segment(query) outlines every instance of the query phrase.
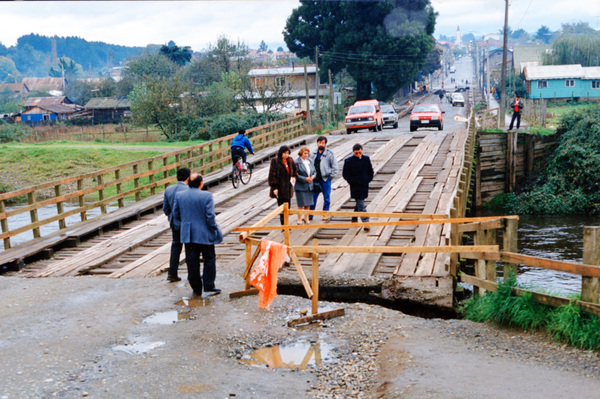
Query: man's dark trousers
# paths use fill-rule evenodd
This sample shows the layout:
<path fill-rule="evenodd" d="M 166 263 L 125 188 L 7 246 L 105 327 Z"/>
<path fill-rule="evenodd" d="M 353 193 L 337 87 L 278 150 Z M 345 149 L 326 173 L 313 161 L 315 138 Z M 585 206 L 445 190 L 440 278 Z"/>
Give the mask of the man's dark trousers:
<path fill-rule="evenodd" d="M 515 119 L 517 120 L 516 128 L 519 129 L 520 125 L 521 113 L 519 112 L 513 112 L 511 120 L 509 127 L 509 130 L 512 130 Z"/>
<path fill-rule="evenodd" d="M 183 245 L 180 241 L 180 230 L 176 229 L 171 224 L 172 238 L 170 257 L 170 263 L 169 267 L 168 276 L 176 277 L 178 275 L 178 271 L 180 260 L 180 256 L 183 246 Z"/>
<path fill-rule="evenodd" d="M 194 294 L 201 295 L 203 290 L 211 290 L 215 288 L 216 268 L 216 259 L 215 246 L 192 243 L 186 243 L 185 246 L 186 259 L 188 270 L 188 280 L 193 290 Z M 200 274 L 200 255 L 202 255 L 204 266 L 203 271 L 203 275 Z"/>

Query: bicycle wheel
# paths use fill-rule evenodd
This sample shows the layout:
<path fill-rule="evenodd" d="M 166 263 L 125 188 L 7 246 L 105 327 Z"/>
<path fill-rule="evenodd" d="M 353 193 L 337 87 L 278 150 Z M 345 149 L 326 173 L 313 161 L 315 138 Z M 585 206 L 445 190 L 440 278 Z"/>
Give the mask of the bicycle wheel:
<path fill-rule="evenodd" d="M 242 170 L 240 173 L 240 179 L 243 184 L 248 184 L 251 178 L 252 173 L 252 169 L 251 165 L 248 164 L 246 169 L 242 169 Z"/>
<path fill-rule="evenodd" d="M 231 179 L 233 187 L 236 188 L 239 186 L 240 178 L 240 174 L 239 169 L 237 164 L 234 164 L 232 168 L 232 174 Z"/>

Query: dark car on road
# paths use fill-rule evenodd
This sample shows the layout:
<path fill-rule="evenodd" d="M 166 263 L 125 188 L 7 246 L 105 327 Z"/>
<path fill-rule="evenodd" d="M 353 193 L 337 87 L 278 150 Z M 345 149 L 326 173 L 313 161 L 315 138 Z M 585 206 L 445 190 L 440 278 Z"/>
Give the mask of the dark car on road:
<path fill-rule="evenodd" d="M 440 130 L 443 130 L 444 117 L 444 113 L 438 104 L 422 104 L 414 106 L 410 116 L 410 131 L 414 131 L 421 127 L 436 127 Z"/>

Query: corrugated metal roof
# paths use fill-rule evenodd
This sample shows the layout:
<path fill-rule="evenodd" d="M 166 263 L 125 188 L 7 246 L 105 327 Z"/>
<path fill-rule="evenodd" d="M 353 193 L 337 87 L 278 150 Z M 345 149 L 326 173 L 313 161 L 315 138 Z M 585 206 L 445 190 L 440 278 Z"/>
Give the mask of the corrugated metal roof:
<path fill-rule="evenodd" d="M 66 96 L 59 96 L 57 97 L 31 97 L 26 99 L 24 106 L 27 107 L 31 107 L 45 105 L 54 105 L 66 103 L 70 103 Z"/>
<path fill-rule="evenodd" d="M 130 103 L 127 97 L 104 97 L 102 98 L 93 98 L 88 101 L 85 105 L 85 109 L 117 109 L 130 108 Z"/>
<path fill-rule="evenodd" d="M 41 113 L 37 110 L 47 111 L 53 113 L 60 114 L 69 113 L 73 113 L 79 110 L 81 107 L 76 105 L 54 104 L 44 104 L 35 106 L 28 110 L 23 112 L 23 114 L 34 114 Z"/>
<path fill-rule="evenodd" d="M 304 65 L 294 65 L 296 66 L 275 67 L 255 68 L 250 70 L 248 73 L 249 76 L 266 76 L 299 75 L 304 75 Z M 316 73 L 316 65 L 307 65 L 307 73 Z"/>
<path fill-rule="evenodd" d="M 583 67 L 579 64 L 574 64 L 572 65 L 552 65 L 532 66 L 528 66 L 524 69 L 526 80 L 538 80 L 553 79 L 576 78 L 583 78 L 584 74 Z"/>
<path fill-rule="evenodd" d="M 37 90 L 63 90 L 63 77 L 46 77 L 44 78 L 23 78 L 22 82 L 26 84 L 28 88 L 32 91 Z"/>
<path fill-rule="evenodd" d="M 600 66 L 597 66 L 593 67 L 583 67 L 584 75 L 584 79 L 600 79 Z"/>

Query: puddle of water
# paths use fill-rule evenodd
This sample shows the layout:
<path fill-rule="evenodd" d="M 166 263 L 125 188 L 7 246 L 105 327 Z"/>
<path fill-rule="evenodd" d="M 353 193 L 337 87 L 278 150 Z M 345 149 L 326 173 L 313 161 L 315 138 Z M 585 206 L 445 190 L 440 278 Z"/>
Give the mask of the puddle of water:
<path fill-rule="evenodd" d="M 154 314 L 145 318 L 143 322 L 147 324 L 153 324 L 168 325 L 173 324 L 181 320 L 193 319 L 189 312 L 183 312 L 181 313 L 176 310 L 172 310 L 174 311 L 170 311 L 159 313 Z"/>
<path fill-rule="evenodd" d="M 141 343 L 137 343 L 130 345 L 124 345 L 116 346 L 111 349 L 114 351 L 121 351 L 130 354 L 141 354 L 146 353 L 165 344 L 165 342 L 161 341 L 155 341 L 157 342 Z"/>
<path fill-rule="evenodd" d="M 318 366 L 324 363 L 333 361 L 330 356 L 332 346 L 323 342 L 310 343 L 308 342 L 297 342 L 292 344 L 269 346 L 263 347 L 253 351 L 240 360 L 248 365 L 263 366 L 269 368 L 286 368 L 291 369 L 304 370 L 311 366 Z"/>
<path fill-rule="evenodd" d="M 175 303 L 175 305 L 181 306 L 192 307 L 203 307 L 207 306 L 211 303 L 209 300 L 205 299 L 193 299 L 183 298 L 183 299 Z"/>

